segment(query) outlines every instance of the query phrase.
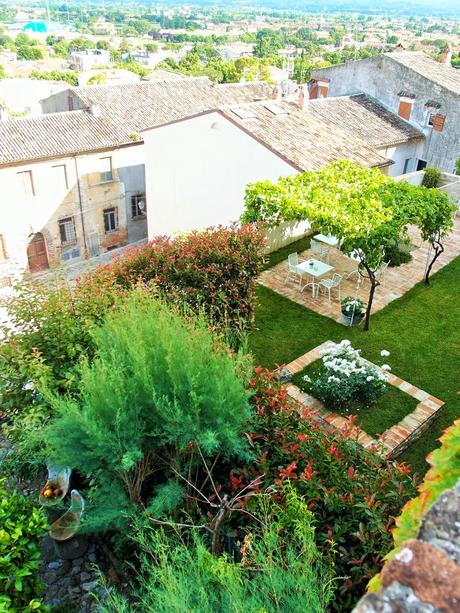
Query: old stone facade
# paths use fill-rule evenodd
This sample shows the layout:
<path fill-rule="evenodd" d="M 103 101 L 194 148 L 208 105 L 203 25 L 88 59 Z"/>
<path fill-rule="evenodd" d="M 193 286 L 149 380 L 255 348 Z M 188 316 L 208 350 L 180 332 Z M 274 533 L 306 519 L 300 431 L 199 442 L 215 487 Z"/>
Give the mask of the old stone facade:
<path fill-rule="evenodd" d="M 96 255 L 147 237 L 144 166 L 142 146 L 134 145 L 115 149 L 110 149 L 84 154 L 0 167 L 0 192 L 5 198 L 1 221 L 2 249 L 4 256 L 0 271 L 3 276 L 3 284 L 20 279 L 24 272 L 38 272 L 59 267 L 64 264 Z"/>
<path fill-rule="evenodd" d="M 435 166 L 446 172 L 455 172 L 455 161 L 460 155 L 460 72 L 420 54 L 402 51 L 320 69 L 313 71 L 310 86 L 310 97 L 332 97 L 363 93 L 373 97 L 388 109 L 420 130 L 425 134 L 425 143 L 423 149 L 412 152 L 408 152 L 403 172 L 412 172 L 427 166 Z"/>

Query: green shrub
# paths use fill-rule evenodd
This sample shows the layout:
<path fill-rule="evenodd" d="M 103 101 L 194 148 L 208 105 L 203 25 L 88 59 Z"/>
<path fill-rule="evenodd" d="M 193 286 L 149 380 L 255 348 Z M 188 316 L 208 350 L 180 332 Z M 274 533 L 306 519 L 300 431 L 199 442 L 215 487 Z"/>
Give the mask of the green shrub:
<path fill-rule="evenodd" d="M 59 464 L 71 466 L 90 478 L 87 528 L 96 530 L 119 529 L 126 524 L 139 505 L 146 503 L 155 515 L 174 510 L 184 497 L 182 484 L 177 482 L 174 470 L 187 474 L 199 460 L 198 447 L 206 457 L 219 455 L 223 458 L 248 456 L 246 438 L 242 436 L 249 413 L 247 385 L 249 368 L 242 354 L 232 354 L 222 340 L 213 336 L 202 317 L 190 316 L 184 317 L 153 298 L 144 290 L 140 289 L 108 314 L 103 325 L 92 332 L 97 354 L 92 362 L 84 361 L 77 369 L 79 395 L 76 399 L 54 396 L 49 400 L 59 416 L 51 422 L 44 435 L 50 456 Z"/>
<path fill-rule="evenodd" d="M 441 171 L 434 167 L 425 168 L 422 183 L 423 186 L 427 188 L 436 188 L 439 186 L 441 179 Z"/>
<path fill-rule="evenodd" d="M 105 612 L 120 613 L 135 610 L 162 613 L 184 612 L 197 613 L 216 613 L 221 610 L 230 613 L 282 613 L 325 612 L 332 593 L 331 570 L 322 560 L 314 540 L 313 517 L 306 507 L 305 501 L 288 487 L 284 506 L 267 506 L 261 517 L 264 527 L 257 525 L 246 535 L 242 547 L 243 559 L 236 564 L 226 556 L 216 557 L 211 555 L 204 540 L 194 533 L 189 540 L 177 534 L 166 533 L 162 530 L 144 528 L 138 531 L 134 541 L 140 552 L 139 586 L 130 596 L 130 604 L 112 591 L 105 606 Z"/>
<path fill-rule="evenodd" d="M 460 175 L 460 157 L 457 159 L 455 163 L 455 170 L 457 175 Z"/>
<path fill-rule="evenodd" d="M 331 607 L 339 611 L 348 611 L 362 594 L 369 579 L 380 570 L 384 557 L 392 547 L 392 528 L 402 506 L 415 492 L 414 480 L 407 465 L 387 462 L 374 453 L 364 450 L 354 439 L 354 422 L 352 417 L 348 428 L 340 432 L 330 433 L 319 426 L 319 420 L 302 407 L 298 407 L 288 400 L 287 394 L 271 373 L 258 369 L 249 386 L 254 390 L 252 401 L 256 409 L 249 434 L 259 459 L 250 472 L 247 468 L 240 471 L 234 470 L 232 481 L 238 490 L 246 486 L 248 475 L 265 473 L 265 486 L 274 484 L 281 489 L 288 479 L 305 500 L 315 519 L 316 542 L 323 552 L 330 553 L 331 545 L 334 552 L 335 576 L 343 578 L 338 584 Z"/>
<path fill-rule="evenodd" d="M 130 288 L 140 281 L 154 282 L 161 293 L 171 302 L 189 305 L 194 311 L 203 309 L 213 324 L 221 330 L 225 328 L 232 333 L 236 344 L 244 335 L 245 331 L 251 327 L 253 318 L 255 280 L 262 267 L 262 255 L 261 250 L 264 240 L 260 231 L 251 226 L 234 226 L 230 228 L 213 228 L 175 238 L 157 237 L 147 245 L 127 251 L 124 256 L 101 270 L 102 274 L 112 273 L 116 283 Z"/>
<path fill-rule="evenodd" d="M 400 244 L 394 243 L 385 247 L 384 256 L 384 261 L 389 263 L 389 267 L 397 267 L 401 265 L 409 262 L 412 260 L 412 256 L 408 249 L 401 249 Z"/>
<path fill-rule="evenodd" d="M 13 613 L 17 611 L 25 612 L 43 610 L 39 600 L 41 585 L 36 576 L 40 560 L 39 539 L 45 534 L 46 522 L 40 511 L 32 505 L 28 499 L 15 492 L 9 493 L 0 481 L 0 610 Z"/>

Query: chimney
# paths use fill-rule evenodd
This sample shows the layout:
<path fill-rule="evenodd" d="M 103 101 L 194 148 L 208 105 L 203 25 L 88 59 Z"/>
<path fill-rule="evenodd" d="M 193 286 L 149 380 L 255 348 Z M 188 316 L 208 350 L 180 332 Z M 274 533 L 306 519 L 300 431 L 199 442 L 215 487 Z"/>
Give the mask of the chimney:
<path fill-rule="evenodd" d="M 275 86 L 272 91 L 271 95 L 271 99 L 277 101 L 279 97 L 279 90 L 278 86 Z"/>
<path fill-rule="evenodd" d="M 305 99 L 305 92 L 303 87 L 302 84 L 299 88 L 298 105 L 299 109 L 302 110 L 304 109 Z"/>
<path fill-rule="evenodd" d="M 99 117 L 101 114 L 100 106 L 98 104 L 92 103 L 89 107 L 89 113 L 95 117 Z"/>
<path fill-rule="evenodd" d="M 441 63 L 449 66 L 451 65 L 452 51 L 450 46 L 447 42 L 442 49 L 437 59 L 437 61 Z"/>
<path fill-rule="evenodd" d="M 0 105 L 0 122 L 4 122 L 8 121 L 9 117 L 9 114 L 7 110 L 4 106 Z"/>

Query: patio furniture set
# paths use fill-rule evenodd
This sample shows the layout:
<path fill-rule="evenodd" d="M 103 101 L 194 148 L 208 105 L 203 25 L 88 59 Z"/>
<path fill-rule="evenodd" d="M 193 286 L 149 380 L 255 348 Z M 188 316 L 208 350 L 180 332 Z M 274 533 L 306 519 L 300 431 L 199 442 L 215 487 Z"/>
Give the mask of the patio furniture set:
<path fill-rule="evenodd" d="M 340 249 L 340 242 L 336 237 L 319 233 L 312 238 L 310 247 L 313 257 L 300 262 L 298 253 L 289 254 L 288 259 L 288 268 L 285 282 L 289 281 L 292 275 L 299 277 L 299 288 L 302 293 L 307 287 L 311 287 L 312 294 L 312 298 L 317 298 L 321 290 L 328 295 L 329 305 L 331 302 L 331 291 L 337 290 L 339 302 L 341 298 L 341 285 L 345 275 L 334 272 L 331 277 L 324 278 L 325 275 L 334 271 L 334 266 L 330 265 L 331 255 L 331 250 L 335 248 Z M 358 287 L 363 279 L 359 269 L 359 258 L 356 253 L 352 253 L 349 257 L 357 264 L 355 268 L 347 274 L 346 279 L 356 275 Z M 377 272 L 377 279 L 382 284 L 384 279 L 384 274 L 389 263 L 385 261 Z M 308 280 L 303 284 L 304 277 Z"/>

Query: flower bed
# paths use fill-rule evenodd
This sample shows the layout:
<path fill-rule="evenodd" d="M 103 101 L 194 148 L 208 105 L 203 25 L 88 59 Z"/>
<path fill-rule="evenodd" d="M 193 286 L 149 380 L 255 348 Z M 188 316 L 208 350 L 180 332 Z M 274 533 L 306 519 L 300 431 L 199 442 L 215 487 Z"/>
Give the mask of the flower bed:
<path fill-rule="evenodd" d="M 377 453 L 388 458 L 396 457 L 403 451 L 428 428 L 443 406 L 444 402 L 417 387 L 387 371 L 386 375 L 388 384 L 418 401 L 415 409 L 401 420 L 383 432 L 381 438 L 374 438 L 361 428 L 356 428 L 356 441 L 365 448 L 374 448 Z M 341 416 L 337 412 L 328 410 L 321 401 L 306 393 L 293 383 L 289 383 L 285 386 L 288 395 L 305 407 L 314 419 L 318 418 L 338 430 L 347 429 L 350 425 L 350 418 Z M 319 360 L 332 347 L 336 345 L 330 341 L 326 341 L 288 364 L 280 371 L 285 379 L 286 373 L 292 377 Z"/>
<path fill-rule="evenodd" d="M 354 350 L 349 341 L 345 340 L 338 344 L 332 344 L 326 351 L 321 360 L 317 360 L 295 375 L 293 381 L 300 389 L 319 399 L 327 409 L 345 416 L 358 415 L 358 423 L 371 437 L 382 433 L 414 410 L 418 401 L 397 388 L 388 385 L 386 372 L 391 368 L 385 364 L 380 368 L 361 358 L 359 350 Z M 385 359 L 390 354 L 384 350 L 380 353 Z"/>

